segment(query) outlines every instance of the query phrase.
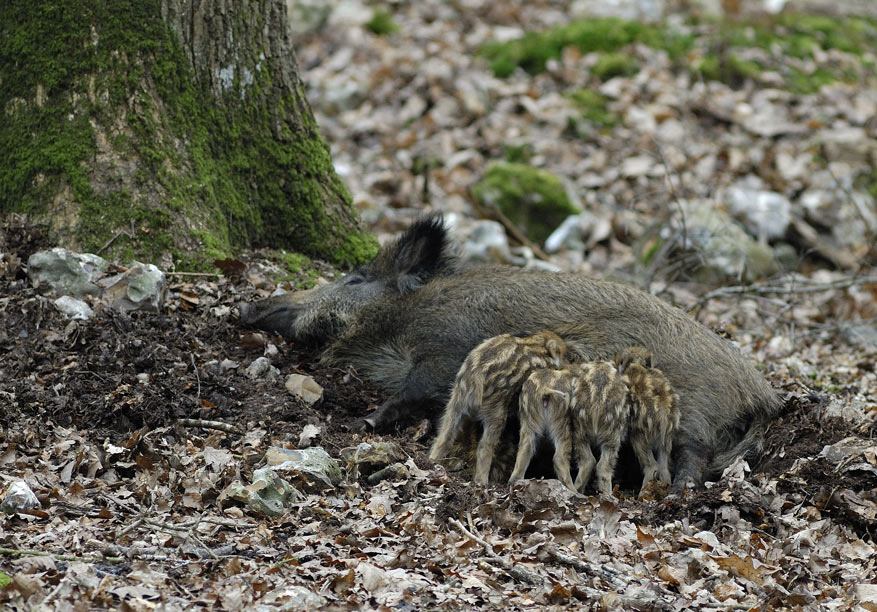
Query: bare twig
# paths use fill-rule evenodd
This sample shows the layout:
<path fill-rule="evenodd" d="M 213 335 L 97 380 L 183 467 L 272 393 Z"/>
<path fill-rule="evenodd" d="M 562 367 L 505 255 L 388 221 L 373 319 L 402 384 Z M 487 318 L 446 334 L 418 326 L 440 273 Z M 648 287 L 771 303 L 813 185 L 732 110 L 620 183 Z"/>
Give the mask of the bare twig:
<path fill-rule="evenodd" d="M 669 165 L 658 142 L 654 141 L 655 148 L 665 172 L 665 177 L 670 188 L 672 202 L 677 206 L 681 224 L 682 246 L 684 250 L 688 245 L 688 234 L 687 221 L 684 208 L 681 203 L 681 199 L 675 185 L 671 179 L 671 170 Z"/>
<path fill-rule="evenodd" d="M 224 275 L 221 273 L 199 272 L 167 272 L 166 276 L 194 277 L 221 277 Z"/>
<path fill-rule="evenodd" d="M 31 549 L 17 549 L 0 547 L 0 556 L 9 557 L 27 557 L 31 556 L 40 557 L 50 557 L 56 560 L 63 561 L 79 561 L 89 563 L 105 562 L 106 563 L 122 563 L 128 560 L 120 557 L 87 555 L 83 556 L 64 554 L 59 554 L 46 551 Z"/>
<path fill-rule="evenodd" d="M 705 301 L 713 298 L 731 295 L 782 295 L 816 293 L 868 284 L 877 284 L 877 275 L 869 275 L 865 276 L 854 276 L 823 283 L 815 283 L 807 281 L 797 281 L 793 284 L 759 284 L 723 287 L 709 292 L 702 296 L 701 301 Z"/>
<path fill-rule="evenodd" d="M 127 236 L 129 239 L 133 239 L 133 235 L 126 230 L 120 230 L 113 235 L 106 243 L 94 253 L 98 255 L 104 251 L 117 239 L 123 235 Z"/>
<path fill-rule="evenodd" d="M 50 592 L 46 596 L 41 603 L 42 606 L 47 606 L 57 595 L 65 584 L 67 576 L 65 575 L 61 577 L 61 578 L 55 588 Z"/>
<path fill-rule="evenodd" d="M 214 559 L 218 559 L 217 554 L 210 548 L 206 544 L 197 534 L 196 530 L 201 523 L 203 517 L 203 513 L 194 520 L 188 530 L 186 537 L 192 540 L 206 549 L 209 555 Z"/>
<path fill-rule="evenodd" d="M 144 519 L 143 515 L 127 526 L 119 533 L 119 537 L 123 536 L 137 528 L 144 523 L 145 518 Z"/>
<path fill-rule="evenodd" d="M 197 383 L 196 403 L 200 403 L 201 386 L 200 375 L 199 375 L 197 366 L 195 362 L 195 358 L 193 353 L 190 353 L 190 357 Z"/>
<path fill-rule="evenodd" d="M 602 602 L 601 608 L 614 609 L 651 611 L 658 610 L 669 610 L 673 608 L 664 602 L 656 601 L 643 598 L 621 595 L 610 591 L 604 591 L 582 584 L 577 584 L 576 587 L 594 602 Z"/>
<path fill-rule="evenodd" d="M 618 572 L 606 566 L 597 566 L 593 564 L 587 563 L 571 555 L 564 553 L 553 546 L 547 546 L 542 549 L 549 558 L 561 564 L 569 566 L 582 573 L 605 580 L 616 589 L 622 589 L 627 587 L 628 583 L 621 579 Z"/>
<path fill-rule="evenodd" d="M 190 532 L 191 525 L 182 526 L 180 525 L 168 524 L 157 521 L 147 519 L 143 519 L 142 523 L 147 526 L 172 534 L 184 536 Z"/>
<path fill-rule="evenodd" d="M 221 431 L 232 434 L 242 434 L 239 428 L 231 424 L 219 421 L 183 418 L 176 420 L 178 424 L 185 427 L 198 427 L 206 429 L 212 429 Z"/>
<path fill-rule="evenodd" d="M 497 555 L 490 543 L 470 531 L 457 519 L 450 518 L 449 522 L 455 529 L 468 538 L 482 546 L 487 554 L 488 559 L 486 562 L 500 566 L 508 575 L 518 581 L 533 585 L 541 585 L 545 583 L 540 577 L 519 566 L 514 565 L 507 560 Z"/>
<path fill-rule="evenodd" d="M 482 207 L 482 212 L 493 216 L 506 230 L 516 241 L 531 249 L 536 257 L 544 261 L 550 261 L 549 257 L 537 244 L 533 242 L 496 206 L 491 206 L 487 207 Z"/>
<path fill-rule="evenodd" d="M 855 198 L 853 194 L 843 183 L 835 173 L 829 164 L 827 169 L 835 183 L 836 186 L 843 191 L 849 203 L 853 205 L 861 218 L 866 228 L 866 232 L 869 237 L 877 233 L 877 228 L 874 224 L 874 219 L 865 208 L 863 203 L 859 199 Z"/>

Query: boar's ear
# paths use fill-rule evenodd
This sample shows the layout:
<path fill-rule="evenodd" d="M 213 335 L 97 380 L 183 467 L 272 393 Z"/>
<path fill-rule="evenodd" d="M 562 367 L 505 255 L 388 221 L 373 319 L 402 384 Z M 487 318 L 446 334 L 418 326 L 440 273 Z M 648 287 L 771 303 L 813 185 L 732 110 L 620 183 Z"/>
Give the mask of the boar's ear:
<path fill-rule="evenodd" d="M 396 284 L 401 293 L 413 292 L 432 278 L 449 270 L 453 266 L 455 259 L 442 215 L 434 215 L 415 222 L 398 240 L 389 250 L 388 255 L 391 259 L 392 273 L 396 275 Z"/>

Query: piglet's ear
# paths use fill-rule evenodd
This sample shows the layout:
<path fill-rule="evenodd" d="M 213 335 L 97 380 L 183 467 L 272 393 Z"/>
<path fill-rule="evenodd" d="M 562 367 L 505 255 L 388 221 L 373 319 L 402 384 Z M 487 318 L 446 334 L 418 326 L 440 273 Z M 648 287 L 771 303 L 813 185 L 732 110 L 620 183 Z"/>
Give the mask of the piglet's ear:
<path fill-rule="evenodd" d="M 617 353 L 614 360 L 617 367 L 619 375 L 623 375 L 626 371 L 633 361 L 633 358 L 628 351 Z"/>
<path fill-rule="evenodd" d="M 375 263 L 382 269 L 377 271 L 395 277 L 395 283 L 400 293 L 412 292 L 426 283 L 434 277 L 451 271 L 456 263 L 451 241 L 441 215 L 434 215 L 415 222 L 398 240 L 379 255 Z"/>

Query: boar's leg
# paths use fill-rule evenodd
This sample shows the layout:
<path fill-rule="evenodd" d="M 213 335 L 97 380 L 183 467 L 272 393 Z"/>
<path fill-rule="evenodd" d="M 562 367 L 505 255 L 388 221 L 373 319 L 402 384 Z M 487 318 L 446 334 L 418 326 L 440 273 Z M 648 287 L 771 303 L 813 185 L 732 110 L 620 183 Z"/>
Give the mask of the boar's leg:
<path fill-rule="evenodd" d="M 590 481 L 593 469 L 597 462 L 590 446 L 589 441 L 582 436 L 577 431 L 576 450 L 576 457 L 578 465 L 578 470 L 576 479 L 573 487 L 581 493 Z"/>
<path fill-rule="evenodd" d="M 473 393 L 465 384 L 458 381 L 453 388 L 450 399 L 443 413 L 437 436 L 432 446 L 429 457 L 433 461 L 437 461 L 447 456 L 456 439 L 459 435 L 464 417 L 468 416 L 474 408 Z"/>
<path fill-rule="evenodd" d="M 556 476 L 568 489 L 575 490 L 575 486 L 571 477 L 570 458 L 572 447 L 572 437 L 568 428 L 562 427 L 555 427 L 552 435 L 555 445 L 555 449 L 553 459 L 553 463 Z"/>
<path fill-rule="evenodd" d="M 672 439 L 665 441 L 662 440 L 656 450 L 658 475 L 658 479 L 663 483 L 670 484 L 671 480 L 671 476 L 669 466 L 669 457 L 672 450 Z"/>
<path fill-rule="evenodd" d="M 698 485 L 703 481 L 703 475 L 710 459 L 710 450 L 708 446 L 690 437 L 685 437 L 679 443 L 676 464 L 676 470 L 671 489 L 674 493 Z"/>
<path fill-rule="evenodd" d="M 521 423 L 519 442 L 514 469 L 508 481 L 510 484 L 524 478 L 526 471 L 529 466 L 536 451 L 536 433 L 530 425 L 522 420 Z"/>
<path fill-rule="evenodd" d="M 474 477 L 474 481 L 479 484 L 487 484 L 496 449 L 499 444 L 507 418 L 507 412 L 504 405 L 496 405 L 500 402 L 504 402 L 504 398 L 500 400 L 494 400 L 493 405 L 482 405 L 483 433 L 476 452 L 476 467 Z"/>
<path fill-rule="evenodd" d="M 602 444 L 600 449 L 601 455 L 596 468 L 597 489 L 602 494 L 608 496 L 612 494 L 612 480 L 620 449 L 620 439 Z"/>
<path fill-rule="evenodd" d="M 648 483 L 657 478 L 659 472 L 658 463 L 653 452 L 652 445 L 645 435 L 639 433 L 631 437 L 631 444 L 643 473 L 643 480 L 640 493 L 644 492 Z"/>

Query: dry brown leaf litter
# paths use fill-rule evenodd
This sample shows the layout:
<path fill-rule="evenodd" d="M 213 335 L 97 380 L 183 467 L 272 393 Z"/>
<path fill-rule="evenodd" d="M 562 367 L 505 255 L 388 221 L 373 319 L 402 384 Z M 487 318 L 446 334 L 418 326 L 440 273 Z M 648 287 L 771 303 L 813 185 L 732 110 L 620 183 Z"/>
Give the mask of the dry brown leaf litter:
<path fill-rule="evenodd" d="M 872 354 L 845 343 L 837 329 L 794 334 L 787 328 L 752 327 L 747 300 L 711 301 L 698 316 L 736 338 L 764 366 L 775 385 L 791 392 L 786 411 L 769 432 L 765 462 L 752 473 L 737 463 L 723 481 L 680 498 L 637 502 L 633 484 L 614 501 L 573 495 L 555 480 L 529 480 L 514 488 L 479 489 L 425 460 L 427 439 L 415 428 L 385 437 L 402 448 L 405 469 L 374 485 L 342 461 L 343 477 L 338 487 L 306 495 L 279 518 L 269 519 L 220 495 L 235 480 L 247 481 L 272 446 L 295 448 L 306 429 L 333 458 L 350 457 L 363 438 L 354 425 L 381 397 L 349 372 L 320 370 L 292 345 L 237 329 L 227 307 L 260 294 L 250 281 L 204 280 L 173 286 L 166 313 L 122 315 L 101 310 L 94 320 L 72 325 L 29 288 L 20 268 L 3 275 L 0 303 L 0 395 L 3 399 L 0 471 L 5 482 L 22 478 L 37 495 L 40 507 L 3 517 L 0 569 L 13 580 L 0 594 L 11 608 L 87 606 L 178 609 L 192 604 L 225 608 L 355 606 L 531 608 L 550 604 L 669 609 L 693 606 L 742 609 L 763 606 L 845 607 L 873 599 L 877 455 L 873 441 L 877 381 Z M 312 375 L 325 388 L 323 401 L 311 407 L 292 399 L 281 378 L 250 380 L 242 369 L 276 342 L 274 364 L 284 376 L 295 371 Z M 851 299 L 846 290 L 815 303 L 820 312 L 844 310 Z M 241 434 L 212 428 L 211 421 L 229 424 Z M 241 364 L 220 373 L 217 365 L 225 359 Z M 27 259 L 10 237 L 5 247 Z M 808 302 L 796 316 L 807 321 Z"/>
<path fill-rule="evenodd" d="M 572 496 L 555 481 L 530 480 L 515 488 L 473 489 L 463 472 L 447 473 L 426 461 L 423 428 L 386 436 L 405 451 L 404 469 L 375 485 L 345 467 L 342 483 L 326 492 L 308 494 L 281 518 L 269 519 L 219 496 L 234 481 L 248 482 L 270 447 L 322 446 L 334 458 L 365 439 L 354 424 L 382 398 L 351 372 L 319 369 L 298 347 L 235 327 L 231 305 L 268 294 L 274 287 L 258 262 L 219 279 L 174 278 L 168 310 L 161 315 L 101 313 L 91 322 L 68 323 L 47 300 L 28 289 L 20 263 L 44 244 L 38 233 L 17 226 L 0 240 L 0 473 L 4 483 L 22 478 L 37 495 L 40 507 L 2 518 L 0 571 L 12 578 L 0 597 L 11 609 L 87 607 L 178 608 L 455 607 L 529 608 L 568 605 L 658 609 L 788 607 L 877 609 L 874 538 L 877 478 L 874 437 L 877 402 L 876 351 L 856 341 L 855 328 L 877 320 L 877 286 L 857 285 L 815 293 L 721 295 L 705 301 L 702 286 L 654 282 L 650 288 L 740 344 L 777 387 L 790 393 L 786 411 L 769 430 L 765 460 L 750 473 L 738 463 L 724 481 L 679 499 L 637 502 L 628 487 L 617 501 Z M 531 146 L 534 164 L 550 168 L 572 182 L 590 209 L 613 221 L 614 236 L 636 236 L 677 197 L 708 197 L 743 172 L 762 174 L 780 188 L 805 189 L 810 172 L 790 171 L 833 120 L 856 122 L 855 111 L 874 103 L 872 93 L 843 85 L 803 98 L 710 86 L 681 87 L 661 55 L 643 47 L 635 50 L 647 76 L 616 80 L 610 97 L 625 121 L 609 136 L 575 139 L 562 135 L 572 106 L 561 94 L 573 86 L 590 86 L 587 58 L 567 53 L 556 69 L 534 79 L 493 79 L 473 51 L 485 40 L 564 22 L 566 3 L 534 3 L 519 9 L 488 3 L 421 2 L 401 5 L 395 16 L 403 29 L 392 41 L 375 38 L 357 26 L 339 27 L 302 42 L 299 54 L 320 124 L 333 144 L 334 159 L 374 229 L 395 232 L 424 206 L 472 215 L 468 187 L 507 144 Z M 737 121 L 727 110 L 741 104 L 779 114 L 785 123 L 812 126 L 814 139 L 760 133 L 758 124 Z M 629 264 L 630 246 L 614 239 L 590 249 L 584 262 L 555 258 L 558 264 L 601 272 Z M 290 373 L 310 375 L 325 389 L 323 399 L 312 408 L 292 399 L 282 380 Z M 271 352 L 282 378 L 250 380 L 243 371 L 256 358 Z M 363 103 L 346 108 L 332 95 L 351 82 Z M 424 192 L 416 158 L 441 159 Z M 827 284 L 844 278 L 835 272 L 812 270 L 801 280 Z"/>

